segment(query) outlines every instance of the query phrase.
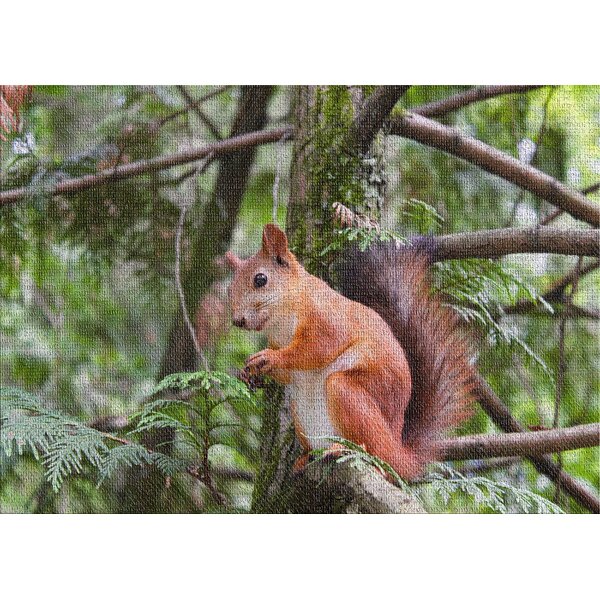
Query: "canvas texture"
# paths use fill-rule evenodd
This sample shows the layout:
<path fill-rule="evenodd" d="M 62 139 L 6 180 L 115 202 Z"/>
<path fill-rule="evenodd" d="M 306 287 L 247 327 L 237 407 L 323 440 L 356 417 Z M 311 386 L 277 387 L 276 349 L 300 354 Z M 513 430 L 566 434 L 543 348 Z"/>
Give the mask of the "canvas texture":
<path fill-rule="evenodd" d="M 600 86 L 489 85 L 485 86 L 354 86 L 178 85 L 50 86 L 0 85 L 0 513 L 599 513 L 599 291 Z"/>

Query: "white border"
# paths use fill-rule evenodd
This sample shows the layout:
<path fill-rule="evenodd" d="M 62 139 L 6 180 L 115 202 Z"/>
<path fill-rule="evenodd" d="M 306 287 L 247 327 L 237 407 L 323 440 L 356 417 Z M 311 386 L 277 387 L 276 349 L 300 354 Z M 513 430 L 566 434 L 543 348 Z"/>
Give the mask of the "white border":
<path fill-rule="evenodd" d="M 25 7 L 21 2 L 5 2 L 0 10 L 0 79 L 3 83 L 66 84 L 144 84 L 355 83 L 469 84 L 473 83 L 586 84 L 599 83 L 597 60 L 597 22 L 590 0 L 571 0 L 567 3 L 514 0 L 487 2 L 469 0 L 413 2 L 386 0 L 304 0 L 300 2 L 223 0 L 219 2 L 104 0 L 100 3 L 85 3 L 63 0 L 30 0 Z"/>
<path fill-rule="evenodd" d="M 251 515 L 209 515 L 15 516 L 1 515 L 2 541 L 0 548 L 1 589 L 3 598 L 42 598 L 68 600 L 86 598 L 133 598 L 172 600 L 187 598 L 335 599 L 424 598 L 484 598 L 488 600 L 512 598 L 582 598 L 597 588 L 597 561 L 598 519 L 594 516 L 368 515 Z"/>

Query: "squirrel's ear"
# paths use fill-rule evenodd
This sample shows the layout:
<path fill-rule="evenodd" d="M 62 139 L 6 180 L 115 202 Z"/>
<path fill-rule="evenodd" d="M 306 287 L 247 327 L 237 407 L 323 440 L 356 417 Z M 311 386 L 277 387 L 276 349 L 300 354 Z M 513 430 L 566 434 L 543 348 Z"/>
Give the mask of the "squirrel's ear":
<path fill-rule="evenodd" d="M 239 269 L 243 262 L 243 260 L 238 257 L 230 251 L 227 251 L 224 256 L 226 264 L 231 268 L 235 270 Z"/>
<path fill-rule="evenodd" d="M 289 252 L 288 247 L 288 241 L 285 233 L 280 228 L 273 224 L 264 225 L 262 241 L 262 251 L 268 256 L 276 259 L 278 263 L 285 265 L 289 264 L 288 263 Z"/>

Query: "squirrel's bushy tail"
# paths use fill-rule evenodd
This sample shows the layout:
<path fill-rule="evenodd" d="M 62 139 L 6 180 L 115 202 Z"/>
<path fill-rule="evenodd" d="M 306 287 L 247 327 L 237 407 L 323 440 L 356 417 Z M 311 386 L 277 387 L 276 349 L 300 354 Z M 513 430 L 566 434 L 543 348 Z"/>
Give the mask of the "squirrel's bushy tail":
<path fill-rule="evenodd" d="M 446 430 L 458 424 L 469 415 L 473 395 L 475 372 L 471 362 L 469 345 L 459 326 L 457 315 L 432 294 L 429 281 L 429 270 L 435 251 L 435 240 L 431 238 L 419 238 L 410 245 L 397 247 L 395 243 L 376 243 L 363 253 L 357 249 L 349 251 L 343 258 L 338 270 L 340 290 L 346 297 L 364 304 L 379 313 L 386 322 L 404 350 L 411 370 L 412 384 L 411 400 L 406 410 L 402 436 L 403 445 L 411 449 L 422 466 L 436 459 L 435 442 L 444 437 Z"/>

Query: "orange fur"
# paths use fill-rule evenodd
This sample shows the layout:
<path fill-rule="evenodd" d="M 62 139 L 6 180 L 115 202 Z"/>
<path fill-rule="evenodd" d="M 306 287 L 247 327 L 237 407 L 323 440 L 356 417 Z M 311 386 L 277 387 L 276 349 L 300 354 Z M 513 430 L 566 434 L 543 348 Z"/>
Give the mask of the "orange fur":
<path fill-rule="evenodd" d="M 307 273 L 289 250 L 285 234 L 273 224 L 264 227 L 262 249 L 250 259 L 243 260 L 228 253 L 227 260 L 235 270 L 229 296 L 234 322 L 244 328 L 265 331 L 269 347 L 247 359 L 246 368 L 252 374 L 270 374 L 285 384 L 290 393 L 295 429 L 305 454 L 315 447 L 323 447 L 325 438 L 338 435 L 366 447 L 369 452 L 388 462 L 403 478 L 412 479 L 420 475 L 426 463 L 434 457 L 431 441 L 449 424 L 453 424 L 461 418 L 453 407 L 461 405 L 468 395 L 468 379 L 471 372 L 465 356 L 451 347 L 455 344 L 453 322 L 437 302 L 428 300 L 419 270 L 414 279 L 415 290 L 395 290 L 395 294 L 405 291 L 408 302 L 420 302 L 410 294 L 419 292 L 421 302 L 432 311 L 427 317 L 450 338 L 446 341 L 436 336 L 429 325 L 417 322 L 408 341 L 424 336 L 426 345 L 431 341 L 439 343 L 440 348 L 426 346 L 425 353 L 419 354 L 419 342 L 406 353 L 398 341 L 403 334 L 392 330 L 380 313 L 333 290 L 323 281 Z M 417 355 L 431 361 L 435 377 L 440 374 L 437 365 L 454 362 L 459 372 L 457 391 L 448 396 L 446 382 L 439 378 L 425 389 L 413 383 L 413 373 L 422 375 L 413 359 Z M 443 422 L 434 418 L 438 408 L 445 416 Z M 450 369 L 441 369 L 442 377 L 451 377 Z M 425 263 L 415 256 L 415 265 Z M 306 464 L 304 454 L 298 465 Z M 369 287 L 369 280 L 359 283 Z"/>

